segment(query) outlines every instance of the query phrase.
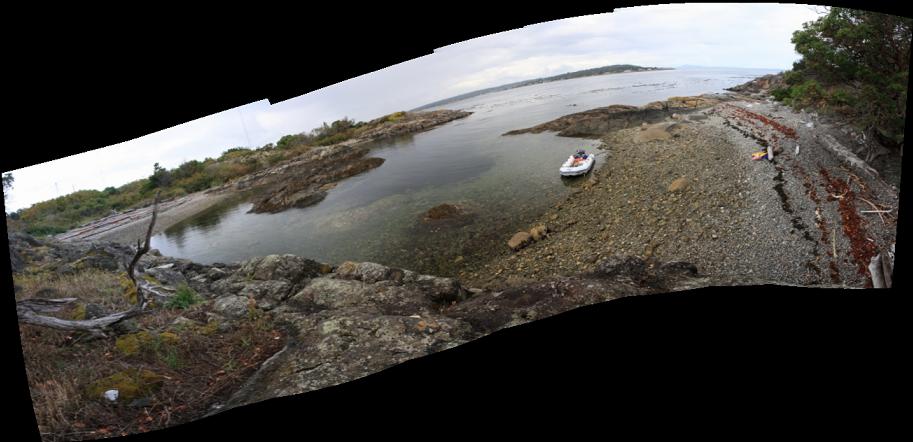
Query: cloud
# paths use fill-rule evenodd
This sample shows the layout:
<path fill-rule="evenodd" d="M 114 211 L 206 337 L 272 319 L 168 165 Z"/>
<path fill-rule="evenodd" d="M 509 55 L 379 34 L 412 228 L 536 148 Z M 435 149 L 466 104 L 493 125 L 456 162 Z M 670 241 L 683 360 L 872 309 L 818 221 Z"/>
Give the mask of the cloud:
<path fill-rule="evenodd" d="M 406 110 L 473 90 L 565 72 L 613 64 L 632 64 L 667 67 L 688 64 L 715 66 L 767 68 L 789 68 L 798 57 L 790 43 L 791 33 L 818 16 L 809 6 L 789 4 L 677 4 L 620 8 L 611 13 L 590 15 L 534 24 L 437 48 L 434 53 L 349 80 L 271 106 L 266 99 L 109 147 L 14 171 L 15 185 L 7 209 L 14 210 L 48 199 L 75 189 L 101 189 L 148 176 L 155 161 L 166 167 L 174 167 L 187 160 L 216 156 L 230 147 L 242 146 L 255 147 L 276 141 L 283 135 L 302 132 L 345 116 L 359 120 L 369 120 L 391 112 Z"/>

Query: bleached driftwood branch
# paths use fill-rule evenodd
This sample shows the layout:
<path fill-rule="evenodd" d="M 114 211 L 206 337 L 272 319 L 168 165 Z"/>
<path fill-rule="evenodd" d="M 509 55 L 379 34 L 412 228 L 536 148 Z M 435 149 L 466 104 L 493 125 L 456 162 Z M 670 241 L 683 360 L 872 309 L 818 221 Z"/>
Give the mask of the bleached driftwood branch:
<path fill-rule="evenodd" d="M 873 256 L 868 267 L 874 288 L 892 288 L 892 280 L 893 266 L 890 259 L 887 254 L 883 253 Z"/>
<path fill-rule="evenodd" d="M 143 313 L 146 306 L 146 301 L 143 287 L 136 282 L 135 273 L 135 267 L 142 255 L 149 251 L 150 240 L 156 219 L 159 200 L 159 194 L 157 193 L 154 201 L 151 221 L 145 237 L 145 243 L 141 247 L 140 240 L 137 240 L 137 250 L 127 269 L 128 276 L 136 288 L 136 302 L 133 307 L 128 310 L 89 320 L 67 320 L 41 314 L 58 311 L 76 300 L 76 298 L 46 299 L 30 299 L 17 302 L 17 313 L 20 322 L 35 325 L 70 331 L 84 331 L 99 334 L 106 328 L 123 320 L 137 316 Z"/>

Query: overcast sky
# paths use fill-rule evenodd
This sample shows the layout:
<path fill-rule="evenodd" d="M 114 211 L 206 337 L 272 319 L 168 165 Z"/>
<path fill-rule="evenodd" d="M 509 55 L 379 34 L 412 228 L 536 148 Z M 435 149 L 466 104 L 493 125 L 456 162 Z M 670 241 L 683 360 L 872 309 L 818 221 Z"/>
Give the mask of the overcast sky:
<path fill-rule="evenodd" d="M 9 212 L 77 190 L 113 187 L 150 175 L 155 161 L 170 169 L 188 160 L 219 156 L 226 149 L 238 146 L 258 147 L 278 140 L 284 134 L 299 133 L 346 116 L 358 120 L 369 120 L 391 112 L 405 110 L 470 91 L 523 80 L 614 64 L 671 67 L 682 65 L 787 69 L 799 58 L 790 42 L 792 32 L 818 17 L 812 6 L 772 4 L 677 4 L 616 9 L 614 13 L 579 17 L 543 23 L 461 42 L 438 49 L 433 53 L 276 104 L 263 100 L 108 147 L 13 171 L 15 185 L 6 203 Z"/>

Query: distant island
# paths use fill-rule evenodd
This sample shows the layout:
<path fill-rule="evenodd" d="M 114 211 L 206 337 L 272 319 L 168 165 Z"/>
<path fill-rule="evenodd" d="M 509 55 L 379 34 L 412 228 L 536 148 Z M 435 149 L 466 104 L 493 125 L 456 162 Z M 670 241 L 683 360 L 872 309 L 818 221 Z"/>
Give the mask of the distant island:
<path fill-rule="evenodd" d="M 423 106 L 413 109 L 412 111 L 418 111 L 485 94 L 505 90 L 537 84 L 583 77 L 632 72 L 663 70 L 670 70 L 674 68 L 645 67 L 625 64 L 623 65 L 613 65 L 571 72 L 549 77 L 527 80 L 484 89 L 479 90 L 459 95 L 427 104 Z"/>

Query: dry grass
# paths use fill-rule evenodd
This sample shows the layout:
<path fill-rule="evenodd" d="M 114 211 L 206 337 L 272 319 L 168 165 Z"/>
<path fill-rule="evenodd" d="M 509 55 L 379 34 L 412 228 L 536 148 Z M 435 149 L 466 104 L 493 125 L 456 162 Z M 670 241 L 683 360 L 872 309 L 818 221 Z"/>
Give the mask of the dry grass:
<path fill-rule="evenodd" d="M 16 292 L 16 299 L 21 300 L 35 297 L 48 298 L 56 298 L 73 297 L 78 298 L 80 303 L 93 303 L 110 312 L 124 310 L 132 306 L 124 295 L 124 289 L 121 282 L 127 275 L 96 269 L 87 269 L 76 274 L 66 275 L 61 275 L 51 272 L 46 272 L 31 274 L 14 274 L 14 283 L 22 288 Z"/>
<path fill-rule="evenodd" d="M 137 326 L 155 338 L 144 344 L 136 354 L 126 355 L 116 347 L 117 336 L 94 339 L 79 333 L 66 332 L 28 325 L 20 325 L 23 351 L 35 413 L 43 440 L 51 441 L 93 439 L 147 431 L 197 419 L 209 411 L 211 405 L 226 398 L 238 386 L 266 359 L 280 349 L 285 340 L 265 313 L 233 322 L 234 327 L 223 333 L 218 331 L 215 323 L 206 324 L 209 302 L 195 305 L 187 310 L 157 308 L 136 319 Z M 79 274 L 66 276 L 48 275 L 16 276 L 16 283 L 22 287 L 17 300 L 42 294 L 40 290 L 50 288 L 56 291 L 51 297 L 78 297 L 83 302 L 92 302 L 112 311 L 128 306 L 117 273 L 89 270 Z M 132 405 L 127 401 L 109 402 L 102 397 L 90 397 L 87 390 L 95 381 L 129 369 L 149 370 L 164 377 L 160 388 L 147 395 L 144 402 Z M 199 326 L 176 328 L 170 325 L 178 315 L 199 321 Z M 163 339 L 160 332 L 174 333 L 177 338 Z"/>

